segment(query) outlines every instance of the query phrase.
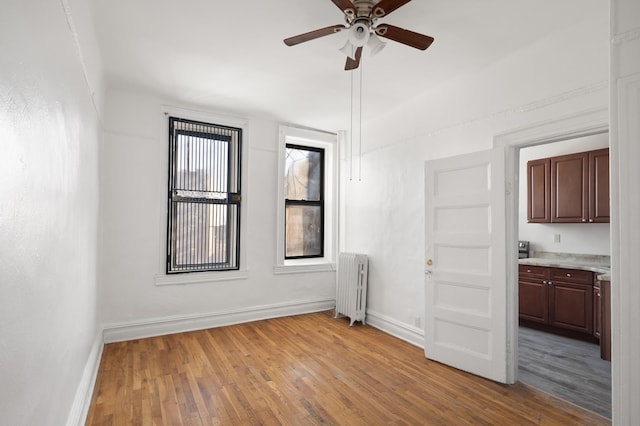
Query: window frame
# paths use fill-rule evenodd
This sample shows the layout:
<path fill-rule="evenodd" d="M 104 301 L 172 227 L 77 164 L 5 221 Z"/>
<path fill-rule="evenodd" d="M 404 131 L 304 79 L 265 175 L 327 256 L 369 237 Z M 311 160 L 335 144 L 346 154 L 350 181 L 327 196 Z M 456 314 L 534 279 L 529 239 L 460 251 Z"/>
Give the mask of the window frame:
<path fill-rule="evenodd" d="M 213 272 L 239 270 L 240 239 L 241 229 L 240 216 L 242 193 L 242 129 L 235 127 L 184 118 L 168 115 L 168 137 L 169 159 L 168 164 L 167 229 L 166 248 L 167 252 L 166 269 L 167 274 Z M 178 264 L 178 242 L 176 227 L 179 221 L 178 208 L 182 204 L 203 204 L 212 206 L 221 205 L 225 206 L 226 225 L 223 261 L 205 263 L 201 262 L 194 262 L 190 264 Z M 180 135 L 186 136 L 190 144 L 193 138 L 225 142 L 229 144 L 226 150 L 225 158 L 221 158 L 222 162 L 226 163 L 225 190 L 226 197 L 224 201 L 220 199 L 199 197 L 177 192 L 206 192 L 200 190 L 179 188 L 178 155 Z M 211 164 L 207 169 L 210 174 L 220 176 L 220 171 Z M 212 132 L 196 131 L 198 125 Z M 232 136 L 220 133 L 214 133 L 219 130 L 229 132 Z M 180 129 L 180 123 L 190 128 Z M 236 154 L 232 149 L 234 142 Z"/>
<path fill-rule="evenodd" d="M 335 271 L 338 247 L 338 185 L 339 181 L 338 164 L 338 140 L 342 138 L 338 134 L 280 124 L 279 128 L 278 173 L 277 235 L 274 274 L 282 274 Z M 285 259 L 285 204 L 284 191 L 286 148 L 287 144 L 316 148 L 321 148 L 325 150 L 324 161 L 324 213 L 323 222 L 324 234 L 323 257 Z"/>
<path fill-rule="evenodd" d="M 293 149 L 320 153 L 320 188 L 319 192 L 320 196 L 318 201 L 312 200 L 285 199 L 285 213 L 284 217 L 285 223 L 285 233 L 284 256 L 285 260 L 298 259 L 324 258 L 325 244 L 325 199 L 326 171 L 325 162 L 326 148 L 312 146 L 289 143 L 285 143 L 285 153 L 287 149 Z M 315 254 L 295 256 L 287 256 L 287 241 L 286 237 L 287 221 L 287 206 L 316 206 L 320 208 L 320 225 L 321 245 L 319 254 Z"/>
<path fill-rule="evenodd" d="M 239 253 L 239 270 L 229 270 L 200 271 L 196 274 L 190 273 L 166 273 L 167 257 L 167 236 L 168 194 L 169 148 L 168 144 L 169 122 L 168 117 L 172 116 L 207 123 L 219 123 L 220 126 L 241 128 L 243 143 L 240 149 L 241 160 L 239 167 L 243 193 L 247 194 L 249 190 L 248 170 L 249 154 L 248 145 L 250 138 L 249 120 L 244 117 L 224 114 L 169 105 L 162 105 L 158 117 L 158 131 L 155 138 L 164 148 L 158 162 L 156 183 L 157 217 L 157 268 L 152 280 L 155 286 L 197 285 L 248 279 L 247 256 L 248 241 L 247 234 L 247 209 L 248 204 L 244 198 L 240 206 L 240 226 Z"/>

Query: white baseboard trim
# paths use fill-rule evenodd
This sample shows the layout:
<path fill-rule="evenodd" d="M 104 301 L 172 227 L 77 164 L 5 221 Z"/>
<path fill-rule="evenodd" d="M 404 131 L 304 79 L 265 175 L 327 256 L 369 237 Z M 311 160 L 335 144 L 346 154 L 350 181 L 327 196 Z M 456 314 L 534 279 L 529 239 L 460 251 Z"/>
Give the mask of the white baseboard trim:
<path fill-rule="evenodd" d="M 73 404 L 71 408 L 67 422 L 67 426 L 81 426 L 85 424 L 90 407 L 102 355 L 103 349 L 103 337 L 101 333 L 97 332 L 79 384 L 76 392 Z"/>
<path fill-rule="evenodd" d="M 273 318 L 317 312 L 335 308 L 335 299 L 322 299 L 320 300 L 310 300 L 258 306 L 234 310 L 223 311 L 205 314 L 166 317 L 126 323 L 112 324 L 105 325 L 103 333 L 104 343 L 110 343 L 191 331 L 243 323 Z"/>
<path fill-rule="evenodd" d="M 368 309 L 366 310 L 366 323 L 388 334 L 392 335 L 413 345 L 424 349 L 424 331 L 418 328 L 396 320 L 392 318 Z"/>

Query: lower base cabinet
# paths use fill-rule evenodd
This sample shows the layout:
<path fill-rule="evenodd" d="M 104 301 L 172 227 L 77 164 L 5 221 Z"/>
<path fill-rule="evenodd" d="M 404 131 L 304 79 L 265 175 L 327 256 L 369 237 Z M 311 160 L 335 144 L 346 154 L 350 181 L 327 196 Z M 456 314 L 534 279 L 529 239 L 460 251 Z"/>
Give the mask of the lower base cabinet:
<path fill-rule="evenodd" d="M 519 265 L 519 308 L 520 318 L 538 323 L 576 332 L 593 335 L 594 331 L 593 272 L 561 268 L 554 268 L 537 266 Z"/>
<path fill-rule="evenodd" d="M 601 299 L 601 313 L 600 340 L 601 358 L 608 361 L 611 361 L 611 291 L 610 289 L 611 285 L 610 281 L 600 281 Z"/>

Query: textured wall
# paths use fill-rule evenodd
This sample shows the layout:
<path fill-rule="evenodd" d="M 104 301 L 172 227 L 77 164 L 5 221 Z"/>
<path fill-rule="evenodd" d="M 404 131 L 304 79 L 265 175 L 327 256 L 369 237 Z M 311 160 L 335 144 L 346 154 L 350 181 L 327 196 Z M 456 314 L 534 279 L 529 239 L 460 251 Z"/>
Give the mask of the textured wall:
<path fill-rule="evenodd" d="M 419 338 L 424 322 L 424 254 L 425 250 L 424 211 L 424 161 L 492 148 L 494 136 L 541 122 L 557 119 L 578 112 L 607 106 L 608 52 L 608 20 L 607 4 L 603 3 L 595 8 L 581 10 L 581 20 L 569 18 L 566 30 L 546 37 L 511 56 L 494 63 L 475 75 L 444 84 L 438 90 L 409 99 L 406 103 L 390 108 L 387 117 L 366 124 L 363 133 L 362 181 L 344 179 L 341 195 L 346 202 L 345 220 L 341 227 L 346 233 L 344 246 L 346 250 L 366 253 L 371 256 L 370 261 L 368 309 L 389 325 L 407 330 Z"/>
<path fill-rule="evenodd" d="M 275 274 L 277 237 L 276 226 L 278 190 L 278 122 L 248 116 L 248 131 L 243 134 L 244 178 L 242 183 L 243 201 L 247 209 L 241 235 L 245 238 L 240 244 L 247 261 L 240 267 L 248 273 L 244 279 L 212 280 L 198 283 L 158 286 L 155 278 L 164 275 L 163 255 L 166 243 L 166 199 L 168 138 L 162 127 L 166 118 L 162 111 L 168 101 L 132 91 L 110 90 L 107 95 L 103 165 L 104 269 L 104 298 L 102 303 L 106 327 L 131 326 L 148 322 L 160 322 L 164 319 L 178 320 L 195 316 L 215 316 L 229 313 L 324 300 L 329 301 L 335 297 L 335 272 L 319 272 L 307 274 Z M 191 113 L 208 115 L 207 108 Z M 191 274 L 196 280 L 203 275 Z M 226 272 L 212 272 L 216 275 Z"/>
<path fill-rule="evenodd" d="M 10 0 L 3 2 L 0 22 L 0 184 L 0 423 L 10 425 L 59 425 L 67 423 L 87 363 L 98 336 L 97 283 L 98 211 L 98 150 L 101 131 L 93 94 L 99 92 L 99 87 L 90 90 L 78 48 L 77 35 L 71 28 L 66 2 L 40 0 L 28 2 Z M 102 78 L 98 73 L 91 76 L 98 81 Z"/>

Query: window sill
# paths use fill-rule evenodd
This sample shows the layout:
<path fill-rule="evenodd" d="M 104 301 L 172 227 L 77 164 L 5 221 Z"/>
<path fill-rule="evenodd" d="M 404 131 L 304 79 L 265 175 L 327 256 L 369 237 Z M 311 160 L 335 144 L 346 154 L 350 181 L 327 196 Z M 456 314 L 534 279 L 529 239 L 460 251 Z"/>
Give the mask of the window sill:
<path fill-rule="evenodd" d="M 205 272 L 174 274 L 159 274 L 154 276 L 154 282 L 156 286 L 182 285 L 195 284 L 224 281 L 241 280 L 248 279 L 249 274 L 247 270 L 241 270 L 237 271 Z"/>
<path fill-rule="evenodd" d="M 274 274 L 278 275 L 283 274 L 311 273 L 318 272 L 331 272 L 336 271 L 336 266 L 335 262 L 329 262 L 325 261 L 319 262 L 310 262 L 302 263 L 298 261 L 288 261 L 289 263 L 274 266 Z"/>

